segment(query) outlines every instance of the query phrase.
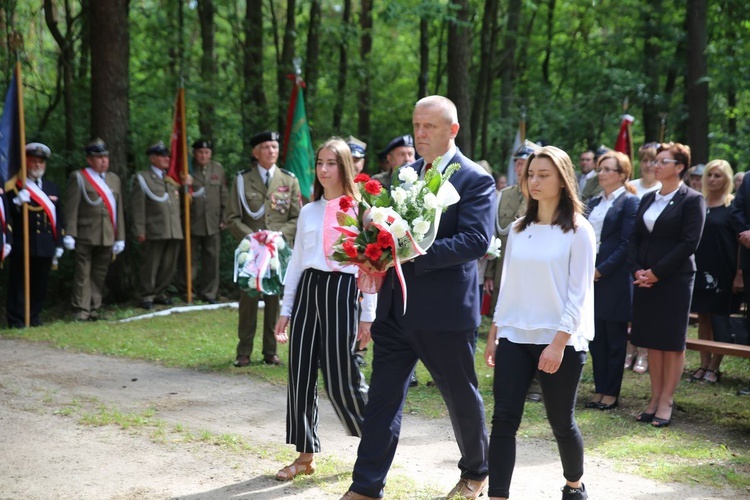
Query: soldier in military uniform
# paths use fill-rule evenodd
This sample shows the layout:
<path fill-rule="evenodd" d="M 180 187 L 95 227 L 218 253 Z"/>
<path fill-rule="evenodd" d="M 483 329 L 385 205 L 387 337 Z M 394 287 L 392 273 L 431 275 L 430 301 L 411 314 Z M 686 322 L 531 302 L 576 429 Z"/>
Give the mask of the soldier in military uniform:
<path fill-rule="evenodd" d="M 150 167 L 135 174 L 131 200 L 133 229 L 137 240 L 144 245 L 140 273 L 139 307 L 146 309 L 152 309 L 154 304 L 172 305 L 172 301 L 164 292 L 171 283 L 175 272 L 183 234 L 180 216 L 180 196 L 178 183 L 166 175 L 170 165 L 170 153 L 161 140 L 147 148 L 146 153 L 149 157 Z"/>
<path fill-rule="evenodd" d="M 583 203 L 587 204 L 589 200 L 599 195 L 603 190 L 599 183 L 598 176 L 599 172 L 597 164 L 599 158 L 609 151 L 611 149 L 602 145 L 595 151 L 594 156 L 595 174 L 587 179 L 580 194 L 580 198 Z"/>
<path fill-rule="evenodd" d="M 379 181 L 385 189 L 390 189 L 394 170 L 404 165 L 415 162 L 415 150 L 413 137 L 409 134 L 393 138 L 380 154 L 387 158 L 388 165 L 387 169 L 373 176 L 373 178 Z"/>
<path fill-rule="evenodd" d="M 11 202 L 10 217 L 15 228 L 17 241 L 23 241 L 24 227 L 22 215 L 22 205 L 28 205 L 30 288 L 30 326 L 41 326 L 41 313 L 53 260 L 61 257 L 63 253 L 62 241 L 64 234 L 63 215 L 59 207 L 59 188 L 55 183 L 43 178 L 46 170 L 46 161 L 51 155 L 51 151 L 46 145 L 39 143 L 26 144 L 27 170 L 26 187 L 22 189 L 19 181 L 13 191 L 8 193 L 8 198 Z M 25 301 L 23 244 L 19 244 L 11 253 L 7 299 L 7 321 L 10 328 L 23 328 L 25 324 Z"/>
<path fill-rule="evenodd" d="M 296 226 L 300 211 L 300 193 L 299 182 L 292 173 L 276 166 L 279 152 L 279 133 L 270 131 L 257 134 L 250 139 L 253 155 L 257 160 L 257 165 L 237 174 L 230 192 L 225 223 L 227 227 L 238 243 L 247 235 L 253 232 L 264 229 L 279 231 L 283 234 L 289 245 L 293 244 Z M 258 312 L 258 300 L 242 292 L 239 303 L 238 345 L 235 366 L 241 367 L 249 365 L 255 334 Z M 264 295 L 263 360 L 266 364 L 281 364 L 276 352 L 276 340 L 274 334 L 274 328 L 279 315 L 279 297 Z"/>
<path fill-rule="evenodd" d="M 346 139 L 345 141 L 349 147 L 352 155 L 353 160 L 354 174 L 355 176 L 363 171 L 365 166 L 365 160 L 367 144 L 363 142 L 355 137 L 350 135 Z"/>
<path fill-rule="evenodd" d="M 13 241 L 12 236 L 12 227 L 10 219 L 10 211 L 8 207 L 5 192 L 2 183 L 0 183 L 0 268 L 2 268 L 5 260 L 9 258 L 12 251 L 12 245 Z"/>
<path fill-rule="evenodd" d="M 198 297 L 210 303 L 216 303 L 219 289 L 219 258 L 221 238 L 221 231 L 224 227 L 223 217 L 226 209 L 228 192 L 227 183 L 223 166 L 212 159 L 212 143 L 202 138 L 193 143 L 193 166 L 192 173 L 185 182 L 192 187 L 192 199 L 190 204 L 191 254 L 192 283 Z M 178 268 L 178 283 L 182 289 L 186 288 L 184 257 L 183 250 Z M 200 266 L 200 276 L 198 271 Z"/>
<path fill-rule="evenodd" d="M 98 138 L 92 141 L 85 147 L 87 167 L 72 173 L 69 179 L 66 191 L 64 209 L 66 225 L 66 234 L 63 239 L 65 250 L 75 250 L 75 273 L 71 303 L 74 310 L 74 319 L 79 321 L 98 318 L 107 271 L 114 257 L 125 249 L 125 226 L 120 179 L 116 174 L 109 172 L 109 155 L 106 144 Z"/>

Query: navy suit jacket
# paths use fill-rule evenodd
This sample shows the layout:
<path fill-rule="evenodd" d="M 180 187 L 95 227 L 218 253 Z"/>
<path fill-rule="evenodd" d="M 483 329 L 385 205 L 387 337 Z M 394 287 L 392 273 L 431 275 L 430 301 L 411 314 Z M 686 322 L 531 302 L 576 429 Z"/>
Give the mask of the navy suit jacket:
<path fill-rule="evenodd" d="M 42 207 L 32 199 L 29 205 L 29 247 L 31 256 L 39 257 L 52 258 L 57 247 L 62 247 L 62 239 L 64 235 L 63 211 L 60 202 L 60 194 L 58 186 L 53 182 L 42 178 L 42 190 L 50 199 L 56 208 L 57 225 L 56 229 L 57 239 L 54 235 L 51 222 Z M 13 223 L 13 229 L 15 233 L 16 243 L 23 241 L 23 223 L 21 207 L 12 202 L 17 194 L 16 190 L 8 192 L 8 206 L 12 207 L 10 211 Z M 22 255 L 22 249 L 15 245 L 12 254 L 18 256 Z"/>
<path fill-rule="evenodd" d="M 678 273 L 690 273 L 696 271 L 694 255 L 700 241 L 705 221 L 706 212 L 705 201 L 701 194 L 685 185 L 681 184 L 671 201 L 657 219 L 654 226 L 653 232 L 649 232 L 643 221 L 643 214 L 655 200 L 656 192 L 647 193 L 642 199 L 637 214 L 629 251 L 630 269 L 632 273 L 640 269 L 650 269 L 660 281 Z"/>
<path fill-rule="evenodd" d="M 493 207 L 495 192 L 493 178 L 483 169 L 458 151 L 448 164 L 459 163 L 462 167 L 449 179 L 462 198 L 442 214 L 435 242 L 425 254 L 402 266 L 408 293 L 407 311 L 401 321 L 407 329 L 419 331 L 464 331 L 478 328 L 480 321 L 480 300 L 476 261 L 486 254 L 494 228 L 494 214 Z M 394 269 L 390 269 L 378 294 L 376 322 L 391 313 L 398 318 L 403 314 L 403 299 L 400 285 Z M 425 162 L 421 159 L 410 165 L 420 173 Z"/>
<path fill-rule="evenodd" d="M 740 187 L 737 191 L 731 209 L 731 217 L 733 226 L 737 234 L 750 229 L 750 176 L 746 175 Z M 743 270 L 750 269 L 750 250 L 740 244 L 740 265 Z"/>
<path fill-rule="evenodd" d="M 624 322 L 629 321 L 631 316 L 632 290 L 632 278 L 627 265 L 629 243 L 636 218 L 639 202 L 637 196 L 626 191 L 617 197 L 607 212 L 603 223 L 595 266 L 601 275 L 594 285 L 595 301 L 595 317 L 602 320 Z M 602 201 L 602 196 L 598 196 L 589 201 L 588 208 L 588 214 Z"/>

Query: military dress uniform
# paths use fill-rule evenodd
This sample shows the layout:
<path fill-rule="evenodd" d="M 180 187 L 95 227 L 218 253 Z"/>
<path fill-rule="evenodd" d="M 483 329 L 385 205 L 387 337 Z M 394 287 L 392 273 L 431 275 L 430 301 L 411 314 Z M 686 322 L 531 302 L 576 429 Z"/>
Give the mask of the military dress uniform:
<path fill-rule="evenodd" d="M 219 162 L 212 161 L 205 167 L 195 167 L 192 175 L 192 200 L 190 205 L 191 251 L 191 266 L 193 287 L 199 297 L 210 302 L 215 301 L 218 295 L 219 283 L 219 258 L 221 238 L 221 226 L 226 208 L 228 193 L 227 182 L 223 166 Z M 181 288 L 185 287 L 185 275 L 184 256 L 182 256 L 179 268 L 178 279 Z M 198 272 L 200 266 L 200 277 Z"/>
<path fill-rule="evenodd" d="M 132 222 L 134 233 L 138 237 L 145 236 L 140 271 L 140 286 L 139 295 L 142 307 L 150 308 L 154 302 L 168 304 L 172 302 L 163 293 L 171 283 L 175 272 L 183 234 L 180 216 L 180 201 L 179 186 L 162 171 L 151 165 L 149 169 L 139 172 L 135 175 L 131 201 Z"/>
<path fill-rule="evenodd" d="M 117 175 L 111 172 L 97 173 L 90 168 L 85 168 L 74 172 L 70 175 L 65 194 L 64 213 L 66 224 L 66 236 L 75 239 L 75 269 L 71 303 L 74 310 L 74 318 L 78 320 L 96 319 L 101 305 L 106 276 L 109 266 L 113 259 L 113 247 L 116 242 L 125 242 L 126 232 L 122 196 L 121 181 Z M 114 205 L 113 207 L 102 198 L 101 193 L 89 179 L 97 175 L 111 192 Z M 94 143 L 87 146 L 87 154 L 106 154 L 106 146 Z M 105 153 L 97 153 L 96 148 L 103 149 Z"/>
<path fill-rule="evenodd" d="M 30 290 L 30 326 L 40 326 L 42 322 L 40 317 L 46 292 L 49 274 L 54 256 L 62 254 L 62 241 L 64 234 L 63 214 L 60 208 L 60 194 L 58 186 L 53 182 L 42 178 L 36 181 L 28 177 L 27 184 L 34 183 L 45 195 L 49 203 L 48 209 L 54 207 L 52 214 L 55 218 L 54 223 L 43 206 L 32 197 L 28 203 Z M 23 252 L 24 227 L 22 215 L 22 205 L 14 201 L 18 195 L 20 184 L 8 194 L 11 221 L 15 231 L 16 245 L 11 253 L 7 297 L 7 325 L 12 328 L 23 328 L 25 323 L 24 257 Z"/>
<path fill-rule="evenodd" d="M 294 174 L 276 166 L 271 168 L 272 175 L 266 187 L 259 165 L 239 173 L 235 178 L 229 195 L 225 225 L 238 243 L 247 235 L 253 232 L 264 229 L 279 231 L 283 234 L 288 244 L 292 246 L 300 210 L 300 192 L 299 183 Z M 239 303 L 239 312 L 237 356 L 251 356 L 257 321 L 259 297 L 253 298 L 242 292 Z M 276 342 L 274 330 L 279 313 L 279 296 L 263 295 L 265 305 L 263 333 L 263 354 L 266 361 L 276 356 Z"/>

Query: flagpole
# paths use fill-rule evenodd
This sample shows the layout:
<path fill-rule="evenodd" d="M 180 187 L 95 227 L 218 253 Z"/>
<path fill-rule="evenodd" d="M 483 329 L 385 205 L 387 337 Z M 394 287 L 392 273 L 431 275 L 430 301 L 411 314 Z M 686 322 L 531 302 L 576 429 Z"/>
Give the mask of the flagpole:
<path fill-rule="evenodd" d="M 632 132 L 632 122 L 628 121 L 626 126 L 628 137 L 629 144 L 628 145 L 628 155 L 632 165 L 634 154 L 634 150 Z M 626 95 L 623 102 L 623 114 L 627 113 L 629 106 L 629 99 Z"/>
<path fill-rule="evenodd" d="M 525 106 L 521 106 L 521 120 L 519 124 L 520 139 L 522 145 L 526 139 L 526 110 Z"/>
<path fill-rule="evenodd" d="M 192 197 L 188 189 L 188 186 L 183 184 L 183 190 L 184 194 L 183 198 L 185 219 L 185 247 L 186 287 L 186 298 L 188 303 L 192 303 L 192 257 L 191 234 L 191 227 L 190 206 L 192 201 Z M 180 142 L 179 146 L 181 154 L 182 166 L 182 178 L 186 179 L 189 174 L 188 169 L 187 146 L 186 127 L 185 98 L 184 87 L 180 86 L 178 98 L 180 117 Z"/>
<path fill-rule="evenodd" d="M 26 327 L 30 327 L 30 263 L 29 256 L 30 252 L 29 241 L 29 225 L 28 204 L 24 203 L 22 205 L 24 270 L 24 322 Z M 20 180 L 22 189 L 26 188 L 27 171 L 25 145 L 25 126 L 23 100 L 23 90 L 21 68 L 20 60 L 17 59 L 15 69 L 19 115 L 19 131 L 20 153 Z"/>

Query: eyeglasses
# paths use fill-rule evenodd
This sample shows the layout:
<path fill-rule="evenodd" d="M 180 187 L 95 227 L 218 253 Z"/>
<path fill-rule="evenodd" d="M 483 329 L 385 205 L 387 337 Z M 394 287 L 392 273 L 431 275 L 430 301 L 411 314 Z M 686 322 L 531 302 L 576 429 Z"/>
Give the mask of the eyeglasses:
<path fill-rule="evenodd" d="M 620 169 L 616 168 L 606 167 L 602 167 L 599 172 L 614 173 L 612 172 L 617 173 L 621 172 Z"/>
<path fill-rule="evenodd" d="M 660 164 L 664 166 L 665 166 L 671 163 L 672 164 L 677 164 L 680 162 L 677 160 L 668 158 L 664 158 L 662 159 L 658 159 L 654 161 L 653 162 L 654 165 L 658 165 Z"/>

